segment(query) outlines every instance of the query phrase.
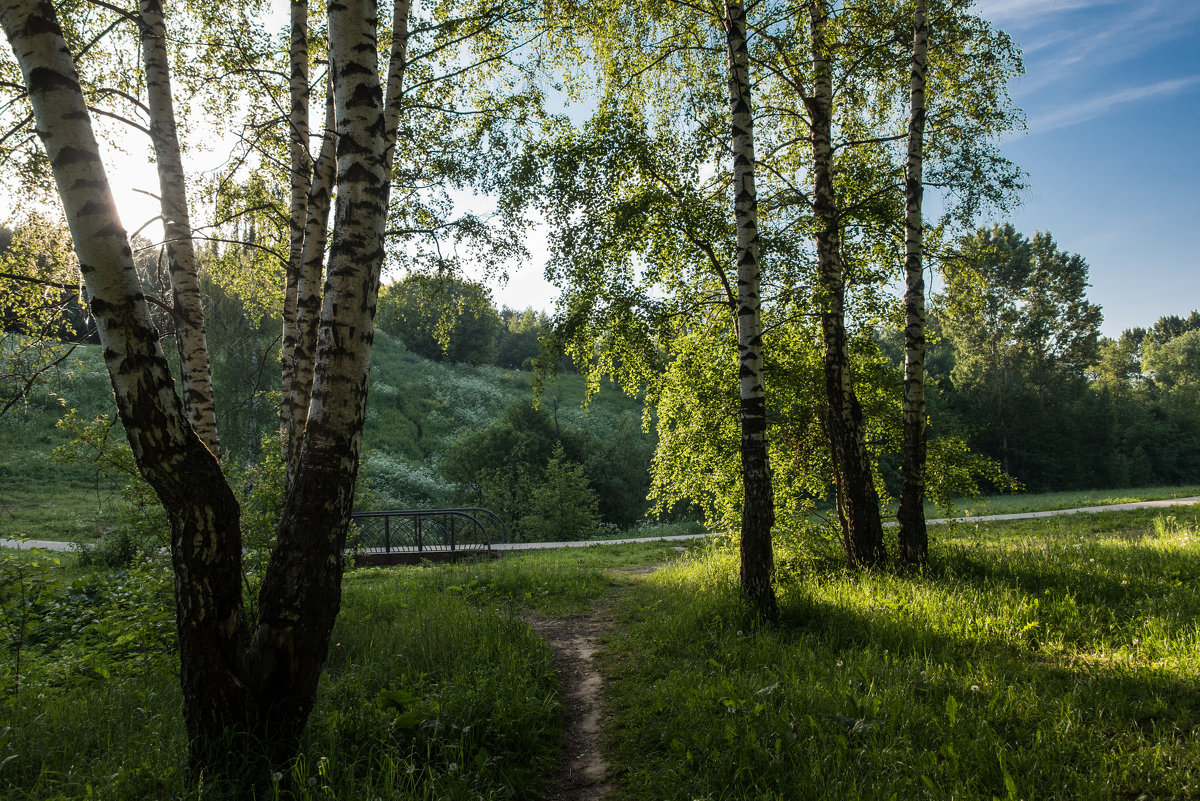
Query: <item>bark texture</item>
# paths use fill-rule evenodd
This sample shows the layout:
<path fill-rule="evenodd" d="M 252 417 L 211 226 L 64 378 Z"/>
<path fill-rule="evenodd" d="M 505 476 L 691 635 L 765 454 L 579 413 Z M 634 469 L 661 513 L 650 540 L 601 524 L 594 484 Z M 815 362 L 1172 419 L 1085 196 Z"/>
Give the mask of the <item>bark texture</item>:
<path fill-rule="evenodd" d="M 925 116 L 925 81 L 927 64 L 928 32 L 924 0 L 916 0 L 910 86 L 910 118 L 908 132 L 908 154 L 905 177 L 906 210 L 905 265 L 905 364 L 904 373 L 902 482 L 898 515 L 898 550 L 901 563 L 907 566 L 920 566 L 928 562 L 928 539 L 924 509 L 926 458 L 926 423 L 924 374 L 926 358 L 922 205 L 923 195 L 922 163 Z"/>
<path fill-rule="evenodd" d="M 241 672 L 242 620 L 239 509 L 215 458 L 188 423 L 146 307 L 125 230 L 120 225 L 71 56 L 67 50 L 52 4 L 46 0 L 4 0 L 0 5 L 0 22 L 19 62 L 32 103 L 38 131 L 51 164 L 97 324 L 118 410 L 139 469 L 169 513 L 185 722 L 192 745 L 192 765 L 198 767 L 214 756 L 211 748 L 228 730 L 245 730 L 247 703 Z"/>
<path fill-rule="evenodd" d="M 309 389 L 301 384 L 296 351 L 300 335 L 298 313 L 303 266 L 306 221 L 312 166 L 308 150 L 309 130 L 309 97 L 308 0 L 290 0 L 290 59 L 288 132 L 289 138 L 289 257 L 285 280 L 282 344 L 281 349 L 282 376 L 281 429 L 284 459 L 291 477 L 303 435 L 304 399 Z"/>
<path fill-rule="evenodd" d="M 289 483 L 299 462 L 301 446 L 305 435 L 315 367 L 317 337 L 320 319 L 325 253 L 328 237 L 328 226 L 336 168 L 336 131 L 333 86 L 328 89 L 322 146 L 313 170 L 313 178 L 306 205 L 307 218 L 304 226 L 299 278 L 296 286 L 297 296 L 292 357 L 293 383 L 289 398 L 288 469 Z"/>
<path fill-rule="evenodd" d="M 376 3 L 363 0 L 344 0 L 329 7 L 329 34 L 337 120 L 337 195 L 325 291 L 318 334 L 316 367 L 306 429 L 299 463 L 283 509 L 278 543 L 267 570 L 259 597 L 260 618 L 250 647 L 249 688 L 258 701 L 260 727 L 279 756 L 290 754 L 309 715 L 327 652 L 330 633 L 340 605 L 344 545 L 360 451 L 379 276 L 384 254 L 383 239 L 389 177 L 382 97 L 376 53 Z"/>
<path fill-rule="evenodd" d="M 813 198 L 818 227 L 816 241 L 820 287 L 821 324 L 824 348 L 824 373 L 828 400 L 825 423 L 835 474 L 837 505 L 844 543 L 851 566 L 876 566 L 886 560 L 881 517 L 865 443 L 862 411 L 853 388 L 845 314 L 846 277 L 840 249 L 841 225 L 833 178 L 832 117 L 833 109 L 833 82 L 827 37 L 828 7 L 824 0 L 810 0 L 808 5 L 813 53 L 813 93 L 808 102 L 812 131 L 814 191 Z"/>
<path fill-rule="evenodd" d="M 214 454 L 220 453 L 210 365 L 180 145 L 176 128 L 163 14 L 160 0 L 140 0 L 141 42 L 147 89 L 151 136 L 155 153 L 160 186 L 161 204 L 173 298 L 173 313 L 180 364 L 180 382 L 187 416 L 198 436 Z"/>
<path fill-rule="evenodd" d="M 737 326 L 739 357 L 741 449 L 744 495 L 740 545 L 742 590 L 762 614 L 773 618 L 778 612 L 773 583 L 774 571 L 772 536 L 774 506 L 766 436 L 766 399 L 763 376 L 763 349 L 761 315 L 759 246 L 753 124 L 745 5 L 735 0 L 726 3 L 725 25 L 727 36 L 733 165 L 733 192 L 737 242 Z"/>

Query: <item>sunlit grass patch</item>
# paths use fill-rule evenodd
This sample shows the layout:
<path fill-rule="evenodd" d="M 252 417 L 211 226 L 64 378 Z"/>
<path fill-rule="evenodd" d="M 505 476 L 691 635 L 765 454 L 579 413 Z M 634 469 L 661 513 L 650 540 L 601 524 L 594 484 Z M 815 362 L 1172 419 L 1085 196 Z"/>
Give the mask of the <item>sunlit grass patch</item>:
<path fill-rule="evenodd" d="M 1188 797 L 1200 791 L 1200 660 L 1199 548 L 1193 523 L 1156 523 L 1150 514 L 1116 514 L 957 529 L 935 541 L 934 566 L 921 575 L 844 571 L 835 552 L 817 547 L 794 561 L 779 589 L 784 621 L 777 627 L 758 624 L 737 598 L 735 554 L 726 549 L 662 570 L 634 589 L 625 608 L 628 630 L 613 636 L 605 667 L 610 673 L 611 751 L 625 798 L 1034 798 Z"/>

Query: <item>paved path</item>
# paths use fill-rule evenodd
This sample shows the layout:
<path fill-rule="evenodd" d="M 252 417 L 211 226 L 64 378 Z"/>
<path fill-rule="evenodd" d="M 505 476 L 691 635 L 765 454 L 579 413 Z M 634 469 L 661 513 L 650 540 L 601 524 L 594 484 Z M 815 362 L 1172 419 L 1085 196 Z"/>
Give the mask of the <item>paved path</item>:
<path fill-rule="evenodd" d="M 932 519 L 926 521 L 928 525 L 937 525 L 955 523 L 1031 519 L 1070 514 L 1167 507 L 1200 503 L 1200 496 L 1193 497 L 1103 505 L 1054 510 Z M 492 544 L 492 550 L 503 551 L 569 548 L 654 542 L 684 541 L 707 538 L 711 534 L 696 534 L 641 538 L 627 538 L 587 541 L 513 543 Z M 68 551 L 74 547 L 74 543 L 57 541 L 1 539 L 0 547 L 28 548 L 40 548 L 53 551 Z M 892 521 L 883 524 L 887 527 L 894 527 L 896 523 Z"/>
<path fill-rule="evenodd" d="M 1200 496 L 1193 497 L 1123 503 L 1065 509 L 1005 514 L 998 514 L 936 519 L 926 521 L 929 525 L 969 522 L 1016 520 L 1042 518 L 1060 515 L 1082 513 L 1092 513 L 1149 508 L 1162 508 L 1180 505 L 1188 505 L 1200 503 Z M 895 526 L 895 521 L 886 525 Z"/>

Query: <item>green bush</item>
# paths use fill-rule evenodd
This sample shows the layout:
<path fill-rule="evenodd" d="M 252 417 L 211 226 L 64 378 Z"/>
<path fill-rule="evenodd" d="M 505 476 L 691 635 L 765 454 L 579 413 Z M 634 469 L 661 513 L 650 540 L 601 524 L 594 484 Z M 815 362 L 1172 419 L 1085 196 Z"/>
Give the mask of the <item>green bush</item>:
<path fill-rule="evenodd" d="M 581 466 L 568 460 L 562 445 L 558 442 L 546 467 L 544 480 L 533 488 L 529 502 L 529 512 L 522 518 L 520 532 L 524 539 L 539 541 L 566 541 L 586 538 L 594 533 L 599 522 L 597 495 L 588 485 L 587 478 Z"/>

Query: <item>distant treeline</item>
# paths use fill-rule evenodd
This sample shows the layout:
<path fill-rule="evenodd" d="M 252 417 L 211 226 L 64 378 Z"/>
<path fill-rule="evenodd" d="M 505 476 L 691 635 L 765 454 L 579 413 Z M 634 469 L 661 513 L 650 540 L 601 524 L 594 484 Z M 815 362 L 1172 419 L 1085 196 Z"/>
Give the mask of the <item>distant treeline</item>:
<path fill-rule="evenodd" d="M 376 317 L 377 327 L 400 339 L 409 351 L 429 359 L 478 365 L 489 364 L 512 369 L 530 369 L 541 349 L 540 340 L 549 329 L 550 321 L 545 313 L 530 308 L 520 311 L 505 307 L 497 310 L 492 301 L 490 291 L 481 284 L 450 275 L 414 274 L 381 288 Z"/>
<path fill-rule="evenodd" d="M 928 409 L 932 437 L 958 436 L 975 452 L 992 459 L 1026 488 L 1037 491 L 1189 483 L 1200 480 L 1200 310 L 1185 316 L 1163 316 L 1150 327 L 1129 329 L 1113 340 L 1100 336 L 1101 309 L 1086 299 L 1088 265 L 1079 255 L 1062 252 L 1047 232 L 1027 238 L 1008 225 L 983 228 L 958 242 L 957 258 L 943 263 L 944 290 L 932 299 L 929 316 Z M 452 275 L 414 274 L 381 288 L 376 323 L 410 353 L 436 361 L 529 370 L 552 337 L 552 319 L 538 310 L 497 309 L 486 286 Z M 275 428 L 279 322 L 246 292 L 230 292 L 206 275 L 203 279 L 215 383 L 239 389 L 218 395 L 228 444 L 242 457 L 253 459 L 262 436 Z M 89 326 L 75 286 L 74 265 L 61 234 L 49 226 L 0 231 L 0 259 L 6 273 L 24 272 L 23 280 L 0 280 L 0 321 L 5 332 L 74 342 L 89 334 Z M 881 330 L 873 339 L 892 377 L 871 379 L 896 383 L 887 395 L 898 396 L 903 352 L 901 333 Z M 144 244 L 138 261 L 149 294 L 164 295 L 156 249 Z M 898 484 L 899 454 L 877 446 L 881 480 L 894 493 Z M 167 335 L 173 326 L 168 314 L 156 309 L 157 323 Z M 586 461 L 564 440 L 570 462 Z M 574 372 L 571 362 L 562 357 L 560 367 Z M 602 509 L 602 519 L 613 519 L 612 510 Z M 550 456 L 539 453 L 539 467 Z"/>
<path fill-rule="evenodd" d="M 945 268 L 946 286 L 933 305 L 929 358 L 929 416 L 934 429 L 959 431 L 974 450 L 992 458 L 1031 491 L 1190 483 L 1200 480 L 1200 311 L 1186 316 L 1164 316 L 1148 328 L 1132 328 L 1115 339 L 1100 337 L 1101 309 L 1086 300 L 1087 266 L 1080 256 L 1059 251 L 1048 232 L 1025 238 L 1008 225 L 981 230 L 962 242 L 963 262 Z M 896 366 L 902 358 L 902 341 L 895 334 L 880 343 Z"/>

